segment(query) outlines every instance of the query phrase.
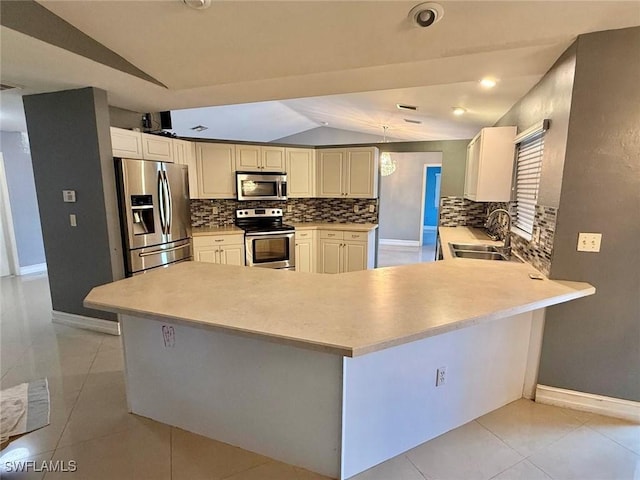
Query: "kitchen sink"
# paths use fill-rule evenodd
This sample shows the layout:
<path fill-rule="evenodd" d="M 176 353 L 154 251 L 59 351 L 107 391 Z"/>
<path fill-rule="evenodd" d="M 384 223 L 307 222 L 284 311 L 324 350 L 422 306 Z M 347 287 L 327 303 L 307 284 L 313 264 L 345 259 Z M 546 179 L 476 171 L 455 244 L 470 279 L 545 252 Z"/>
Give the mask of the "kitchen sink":
<path fill-rule="evenodd" d="M 459 250 L 475 252 L 493 252 L 500 253 L 497 247 L 492 245 L 478 244 L 466 244 L 450 243 L 452 250 Z"/>
<path fill-rule="evenodd" d="M 500 253 L 496 252 L 475 251 L 453 250 L 453 255 L 458 258 L 479 259 L 505 261 L 509 260 L 506 256 Z"/>

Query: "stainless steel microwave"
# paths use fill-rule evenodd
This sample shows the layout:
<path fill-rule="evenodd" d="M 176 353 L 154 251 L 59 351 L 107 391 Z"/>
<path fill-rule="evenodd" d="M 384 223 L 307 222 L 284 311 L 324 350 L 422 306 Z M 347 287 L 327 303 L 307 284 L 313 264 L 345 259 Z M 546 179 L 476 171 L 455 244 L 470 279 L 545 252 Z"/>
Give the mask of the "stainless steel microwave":
<path fill-rule="evenodd" d="M 286 173 L 276 172 L 269 173 L 265 172 L 258 173 L 254 172 L 236 172 L 237 186 L 237 200 L 241 201 L 254 200 L 287 200 L 287 177 Z"/>

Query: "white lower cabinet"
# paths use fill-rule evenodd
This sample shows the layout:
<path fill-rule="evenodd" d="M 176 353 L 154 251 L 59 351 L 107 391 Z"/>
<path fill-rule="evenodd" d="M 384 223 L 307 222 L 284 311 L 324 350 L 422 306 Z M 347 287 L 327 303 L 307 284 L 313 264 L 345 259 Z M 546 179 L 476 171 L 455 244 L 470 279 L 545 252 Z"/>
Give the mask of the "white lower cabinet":
<path fill-rule="evenodd" d="M 366 232 L 328 230 L 319 230 L 319 250 L 318 273 L 343 273 L 369 269 L 374 267 L 374 246 L 375 236 L 374 231 Z"/>
<path fill-rule="evenodd" d="M 295 271 L 300 272 L 313 273 L 317 271 L 316 264 L 316 232 L 312 230 L 304 230 L 302 231 L 296 231 L 295 238 Z"/>
<path fill-rule="evenodd" d="M 193 238 L 193 242 L 194 260 L 204 262 L 220 264 L 236 265 L 241 266 L 245 265 L 244 234 L 231 234 L 229 235 L 215 235 L 197 236 Z"/>

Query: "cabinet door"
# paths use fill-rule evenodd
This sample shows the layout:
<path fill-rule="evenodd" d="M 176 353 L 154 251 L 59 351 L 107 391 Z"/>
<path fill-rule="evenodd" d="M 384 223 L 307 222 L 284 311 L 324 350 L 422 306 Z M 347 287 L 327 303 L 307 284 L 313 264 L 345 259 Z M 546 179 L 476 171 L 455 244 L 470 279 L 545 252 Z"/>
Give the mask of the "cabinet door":
<path fill-rule="evenodd" d="M 142 133 L 111 127 L 111 139 L 113 155 L 115 157 L 123 158 L 142 159 Z"/>
<path fill-rule="evenodd" d="M 345 196 L 344 183 L 344 169 L 346 153 L 346 149 L 331 149 L 329 150 L 321 150 L 317 151 L 317 161 L 318 165 L 317 172 L 318 177 L 317 181 L 318 186 L 317 191 L 317 197 L 341 197 Z"/>
<path fill-rule="evenodd" d="M 220 263 L 229 265 L 233 265 L 244 266 L 245 262 L 244 245 L 223 245 L 220 249 L 220 256 L 221 258 Z"/>
<path fill-rule="evenodd" d="M 198 248 L 194 249 L 194 257 L 196 261 L 211 263 L 220 263 L 219 257 L 220 258 L 217 246 L 215 249 L 211 248 Z"/>
<path fill-rule="evenodd" d="M 346 154 L 345 183 L 345 192 L 347 197 L 354 198 L 377 198 L 378 170 L 378 152 L 377 148 L 361 148 L 359 149 L 347 149 Z"/>
<path fill-rule="evenodd" d="M 342 241 L 338 240 L 322 239 L 320 241 L 320 252 L 319 273 L 342 273 Z"/>
<path fill-rule="evenodd" d="M 236 171 L 262 171 L 261 160 L 261 147 L 256 145 L 236 145 Z"/>
<path fill-rule="evenodd" d="M 300 240 L 296 239 L 296 247 L 295 253 L 296 271 L 301 272 L 311 273 L 315 271 L 314 264 L 313 240 L 309 239 Z"/>
<path fill-rule="evenodd" d="M 287 187 L 288 197 L 292 198 L 315 197 L 315 151 L 311 149 L 292 149 L 286 148 L 287 166 L 286 170 L 287 174 Z"/>
<path fill-rule="evenodd" d="M 465 197 L 472 200 L 476 199 L 477 186 L 478 180 L 479 161 L 480 149 L 480 137 L 476 136 L 470 143 L 467 149 L 467 157 L 464 194 Z"/>
<path fill-rule="evenodd" d="M 155 135 L 146 134 L 142 134 L 142 143 L 143 159 L 148 160 L 152 160 L 168 162 L 173 162 L 173 152 L 172 139 Z"/>
<path fill-rule="evenodd" d="M 367 269 L 367 243 L 363 242 L 345 242 L 343 247 L 344 251 L 344 265 L 343 272 L 349 272 L 358 271 Z"/>
<path fill-rule="evenodd" d="M 199 198 L 235 198 L 235 145 L 229 144 L 197 143 L 196 150 L 197 164 L 198 192 Z"/>
<path fill-rule="evenodd" d="M 262 154 L 261 162 L 262 170 L 270 172 L 285 172 L 285 147 L 267 147 L 263 146 L 261 149 L 261 156 Z"/>

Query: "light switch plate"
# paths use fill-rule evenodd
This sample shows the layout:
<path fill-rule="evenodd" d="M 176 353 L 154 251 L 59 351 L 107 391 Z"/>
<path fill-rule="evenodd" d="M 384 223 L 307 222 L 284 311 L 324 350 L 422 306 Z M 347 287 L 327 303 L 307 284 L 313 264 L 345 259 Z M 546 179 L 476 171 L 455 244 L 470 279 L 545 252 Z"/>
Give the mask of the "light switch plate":
<path fill-rule="evenodd" d="M 77 219 L 75 214 L 70 214 L 69 217 L 70 221 L 70 225 L 73 227 L 77 227 Z"/>
<path fill-rule="evenodd" d="M 63 195 L 63 202 L 68 203 L 72 203 L 76 202 L 76 191 L 74 190 L 64 190 L 62 191 Z"/>
<path fill-rule="evenodd" d="M 369 212 L 371 213 L 375 213 L 375 205 L 369 205 Z"/>
<path fill-rule="evenodd" d="M 579 233 L 577 247 L 577 251 L 588 252 L 599 252 L 601 244 L 602 234 L 598 233 Z"/>

